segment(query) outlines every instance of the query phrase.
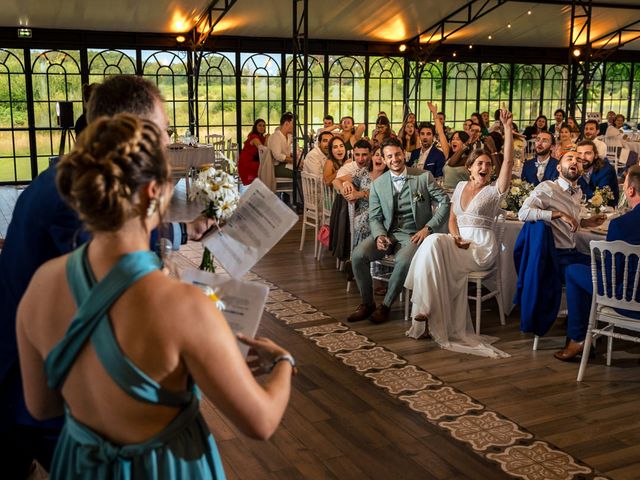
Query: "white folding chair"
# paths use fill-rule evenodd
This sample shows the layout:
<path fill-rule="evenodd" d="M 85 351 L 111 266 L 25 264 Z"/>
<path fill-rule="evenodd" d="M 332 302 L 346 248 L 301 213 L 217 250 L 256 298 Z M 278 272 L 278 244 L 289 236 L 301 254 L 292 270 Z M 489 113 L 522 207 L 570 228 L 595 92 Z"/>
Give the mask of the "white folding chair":
<path fill-rule="evenodd" d="M 313 175 L 306 172 L 302 172 L 301 177 L 302 181 L 303 199 L 303 210 L 302 227 L 300 245 L 300 251 L 303 251 L 306 229 L 307 226 L 314 228 L 314 259 L 318 254 L 318 249 L 319 241 L 317 240 L 321 217 L 320 186 L 322 179 L 320 176 Z"/>
<path fill-rule="evenodd" d="M 476 271 L 468 273 L 468 283 L 475 283 L 476 289 L 475 296 L 469 295 L 468 298 L 476 301 L 475 318 L 476 334 L 480 335 L 481 310 L 482 302 L 491 298 L 496 297 L 501 325 L 505 326 L 505 318 L 503 308 L 503 300 L 501 290 L 501 255 L 498 253 L 495 264 L 492 269 L 484 271 Z M 505 226 L 505 219 L 504 215 L 500 215 L 495 219 L 494 228 L 498 248 L 501 249 Z M 496 286 L 486 294 L 482 296 L 482 281 L 487 279 L 495 275 Z"/>
<path fill-rule="evenodd" d="M 619 313 L 614 309 L 622 309 L 636 312 L 640 312 L 640 302 L 638 298 L 638 289 L 640 278 L 640 246 L 632 245 L 622 241 L 590 241 L 593 294 L 589 320 L 589 324 L 577 380 L 582 381 L 584 376 L 592 343 L 594 339 L 600 336 L 608 337 L 606 365 L 610 366 L 611 362 L 612 344 L 614 338 L 640 343 L 640 336 L 618 333 L 613 330 L 617 327 L 640 334 L 640 320 Z M 621 263 L 623 266 L 621 290 L 617 277 L 617 263 Z M 603 328 L 598 328 L 598 321 L 606 324 Z M 630 267 L 636 267 L 633 273 Z M 603 285 L 601 290 L 598 285 Z"/>
<path fill-rule="evenodd" d="M 531 139 L 527 141 L 525 149 L 525 159 L 528 160 L 535 157 L 535 149 L 536 141 L 535 139 Z"/>
<path fill-rule="evenodd" d="M 606 146 L 606 158 L 614 167 L 617 173 L 624 169 L 625 165 L 620 163 L 620 155 L 623 145 L 622 146 L 621 136 L 612 136 L 608 137 L 604 137 L 603 140 Z"/>
<path fill-rule="evenodd" d="M 321 180 L 321 188 L 322 196 L 321 194 L 322 206 L 321 225 L 329 225 L 330 221 L 332 208 L 335 194 L 333 189 L 331 185 L 327 185 Z M 317 260 L 319 261 L 321 257 L 323 248 L 323 244 L 320 244 L 318 249 Z"/>

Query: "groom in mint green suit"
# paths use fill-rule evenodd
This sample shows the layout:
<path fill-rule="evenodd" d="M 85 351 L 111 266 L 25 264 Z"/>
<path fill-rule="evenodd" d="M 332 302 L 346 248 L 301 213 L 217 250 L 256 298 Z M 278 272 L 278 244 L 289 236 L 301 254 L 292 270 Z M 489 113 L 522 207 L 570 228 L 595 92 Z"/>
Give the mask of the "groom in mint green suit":
<path fill-rule="evenodd" d="M 362 297 L 362 303 L 346 321 L 353 322 L 368 319 L 375 323 L 382 323 L 388 320 L 391 305 L 401 291 L 414 254 L 423 240 L 430 234 L 441 229 L 448 222 L 450 202 L 446 193 L 436 184 L 432 175 L 428 171 L 419 175 L 408 174 L 405 164 L 405 154 L 399 141 L 395 139 L 390 139 L 382 144 L 382 153 L 389 170 L 373 182 L 369 195 L 369 217 L 371 236 L 361 242 L 355 249 L 352 256 L 352 264 L 354 275 Z M 388 254 L 395 254 L 395 265 L 389 281 L 387 292 L 383 302 L 376 308 L 373 295 L 372 277 L 370 271 L 371 262 L 382 258 Z M 431 210 L 433 201 L 438 201 L 438 207 L 435 213 Z"/>

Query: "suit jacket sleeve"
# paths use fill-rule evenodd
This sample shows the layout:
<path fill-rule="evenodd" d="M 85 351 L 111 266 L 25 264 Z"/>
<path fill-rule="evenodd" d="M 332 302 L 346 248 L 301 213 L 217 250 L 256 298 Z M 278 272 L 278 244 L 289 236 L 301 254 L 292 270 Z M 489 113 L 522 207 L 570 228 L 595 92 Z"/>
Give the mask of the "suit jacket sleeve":
<path fill-rule="evenodd" d="M 374 239 L 381 235 L 385 235 L 389 234 L 384 226 L 384 218 L 380 201 L 376 186 L 376 180 L 371 184 L 369 196 L 369 219 L 371 234 Z"/>
<path fill-rule="evenodd" d="M 446 162 L 446 160 L 443 153 L 438 150 L 437 159 L 436 157 L 435 166 L 435 176 L 436 178 L 441 177 L 445 176 L 444 175 L 443 169 Z"/>
<path fill-rule="evenodd" d="M 450 202 L 449 197 L 444 190 L 435 183 L 433 176 L 429 173 L 425 173 L 418 178 L 423 179 L 426 183 L 426 187 L 430 197 L 438 201 L 438 207 L 434 215 L 426 224 L 434 230 L 438 230 L 447 223 L 449 218 Z"/>

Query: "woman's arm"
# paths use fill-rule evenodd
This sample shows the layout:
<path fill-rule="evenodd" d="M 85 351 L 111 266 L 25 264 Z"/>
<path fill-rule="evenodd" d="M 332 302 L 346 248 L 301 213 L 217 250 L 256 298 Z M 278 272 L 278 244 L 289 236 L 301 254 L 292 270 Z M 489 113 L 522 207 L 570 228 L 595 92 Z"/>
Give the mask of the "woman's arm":
<path fill-rule="evenodd" d="M 354 146 L 357 141 L 361 139 L 363 135 L 366 128 L 366 124 L 359 124 L 356 128 L 355 132 L 352 136 L 352 141 L 351 145 Z"/>
<path fill-rule="evenodd" d="M 323 178 L 323 182 L 327 185 L 331 185 L 333 181 L 336 177 L 337 172 L 334 168 L 333 163 L 331 160 L 326 160 L 325 165 L 324 163 Z"/>
<path fill-rule="evenodd" d="M 498 178 L 497 185 L 498 189 L 501 194 L 506 192 L 510 186 L 514 161 L 513 160 L 513 149 L 512 126 L 512 113 L 505 109 L 501 109 L 500 114 L 500 119 L 504 127 L 504 141 L 503 152 L 504 150 L 503 161 Z"/>
<path fill-rule="evenodd" d="M 465 165 L 466 159 L 464 155 L 467 151 L 468 145 L 463 145 L 458 151 L 453 154 L 451 158 L 447 162 L 450 167 L 457 167 Z"/>
<path fill-rule="evenodd" d="M 444 130 L 442 123 L 439 119 L 437 115 L 437 105 L 433 104 L 432 102 L 428 102 L 428 107 L 432 115 L 436 129 L 437 134 L 440 141 L 445 158 L 449 158 L 450 147 L 446 136 Z"/>
<path fill-rule="evenodd" d="M 450 212 L 448 224 L 449 233 L 455 238 L 455 237 L 459 237 L 459 231 L 457 223 L 457 218 L 454 212 L 454 208 L 450 208 Z"/>
<path fill-rule="evenodd" d="M 241 431 L 252 438 L 267 439 L 275 432 L 281 420 L 289 400 L 292 368 L 287 361 L 279 361 L 262 385 L 257 382 L 237 345 L 237 341 L 224 317 L 214 306 L 212 302 L 193 287 L 185 285 L 186 291 L 181 298 L 188 298 L 190 304 L 180 331 L 181 341 L 181 353 L 188 370 L 204 393 Z M 276 357 L 287 354 L 286 350 L 265 339 L 247 340 L 265 364 L 270 365 Z M 255 368 L 259 367 L 259 362 L 253 362 L 250 367 Z"/>

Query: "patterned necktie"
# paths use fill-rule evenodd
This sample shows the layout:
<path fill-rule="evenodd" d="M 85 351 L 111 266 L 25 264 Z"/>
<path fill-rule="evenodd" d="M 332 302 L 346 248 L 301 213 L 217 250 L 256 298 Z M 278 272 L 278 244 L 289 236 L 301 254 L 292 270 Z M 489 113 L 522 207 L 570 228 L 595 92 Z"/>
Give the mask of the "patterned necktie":
<path fill-rule="evenodd" d="M 572 196 L 578 192 L 579 188 L 577 187 L 569 186 L 568 190 L 569 192 Z"/>
<path fill-rule="evenodd" d="M 406 180 L 406 176 L 404 175 L 401 175 L 397 176 L 392 176 L 392 180 L 395 182 L 403 182 Z"/>

